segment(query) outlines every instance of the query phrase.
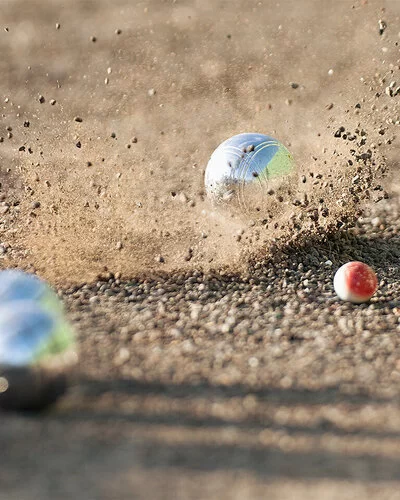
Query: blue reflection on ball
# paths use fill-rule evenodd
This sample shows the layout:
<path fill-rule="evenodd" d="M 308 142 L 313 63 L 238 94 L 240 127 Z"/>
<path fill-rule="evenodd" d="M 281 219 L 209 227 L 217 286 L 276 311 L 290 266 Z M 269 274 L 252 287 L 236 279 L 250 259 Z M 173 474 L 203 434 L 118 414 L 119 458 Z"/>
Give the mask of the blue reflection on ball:
<path fill-rule="evenodd" d="M 12 269 L 8 269 L 0 272 L 0 304 L 10 301 L 19 300 L 27 300 L 27 299 L 39 301 L 43 298 L 46 293 L 50 292 L 50 290 L 46 283 L 44 282 L 35 275 L 18 270 Z"/>
<path fill-rule="evenodd" d="M 207 193 L 213 201 L 231 201 L 235 198 L 240 204 L 247 205 L 257 204 L 256 195 L 266 191 L 269 181 L 290 174 L 294 166 L 293 158 L 285 146 L 275 139 L 266 135 L 254 133 L 244 133 L 232 137 L 221 144 L 213 153 L 208 163 L 205 174 L 205 185 Z"/>
<path fill-rule="evenodd" d="M 40 355 L 46 348 L 49 339 L 53 336 L 56 323 L 55 317 L 46 311 L 33 301 L 16 301 L 0 306 L 0 365 L 11 366 L 24 366 L 34 363 Z"/>

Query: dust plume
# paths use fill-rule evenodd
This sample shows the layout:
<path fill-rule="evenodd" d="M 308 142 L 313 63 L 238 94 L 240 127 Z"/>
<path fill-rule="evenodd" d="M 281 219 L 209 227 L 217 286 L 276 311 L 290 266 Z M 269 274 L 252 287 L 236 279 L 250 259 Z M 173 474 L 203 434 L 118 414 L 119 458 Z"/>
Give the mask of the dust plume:
<path fill-rule="evenodd" d="M 14 0 L 4 4 L 3 17 L 8 30 L 0 35 L 2 81 L 0 87 L 2 102 L 0 193 L 3 202 L 0 241 L 6 248 L 0 265 L 34 269 L 55 283 L 92 280 L 105 269 L 125 276 L 189 268 L 245 268 L 252 254 L 265 255 L 271 244 L 341 227 L 359 215 L 361 206 L 387 196 L 378 180 L 386 171 L 385 155 L 398 124 L 396 84 L 386 91 L 398 71 L 398 37 L 394 29 L 397 13 L 394 3 L 386 13 L 378 1 L 331 2 L 286 0 L 279 3 L 246 0 L 229 2 L 153 0 L 135 3 L 124 0 L 29 1 Z M 232 216 L 215 208 L 204 193 L 204 170 L 211 153 L 226 137 L 243 132 L 259 132 L 274 136 L 288 147 L 297 163 L 289 185 L 278 186 L 265 211 L 257 216 Z M 379 20 L 386 18 L 394 21 L 380 32 Z"/>

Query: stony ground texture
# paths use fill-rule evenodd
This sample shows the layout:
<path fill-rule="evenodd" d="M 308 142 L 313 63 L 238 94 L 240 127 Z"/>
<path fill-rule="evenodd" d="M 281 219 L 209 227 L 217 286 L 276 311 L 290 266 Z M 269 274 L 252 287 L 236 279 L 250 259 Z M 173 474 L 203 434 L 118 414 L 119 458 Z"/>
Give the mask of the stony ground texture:
<path fill-rule="evenodd" d="M 350 2 L 292 1 L 271 2 L 114 1 L 28 2 L 9 0 L 2 4 L 2 91 L 0 267 L 24 267 L 52 280 L 76 328 L 82 358 L 69 393 L 53 410 L 39 415 L 1 415 L 0 500 L 62 499 L 335 499 L 400 499 L 400 207 L 396 137 L 399 123 L 397 2 L 359 1 Z M 275 134 L 291 146 L 299 165 L 299 185 L 305 185 L 298 204 L 285 199 L 277 217 L 281 226 L 300 216 L 292 226 L 286 224 L 286 246 L 277 241 L 266 259 L 261 250 L 238 267 L 229 259 L 260 240 L 274 238 L 274 221 L 232 221 L 210 211 L 202 192 L 202 172 L 212 148 L 229 135 L 251 129 Z M 338 301 L 332 283 L 335 270 L 347 260 L 362 260 L 376 269 L 380 289 L 368 304 L 357 306 Z M 331 233 L 325 233 L 325 205 L 364 211 L 353 229 L 345 230 L 346 217 L 327 216 Z M 332 179 L 347 193 L 334 199 Z M 373 176 L 387 169 L 387 177 L 381 181 Z"/>
<path fill-rule="evenodd" d="M 67 397 L 50 413 L 37 416 L 3 416 L 0 436 L 3 448 L 0 498 L 183 498 L 399 498 L 400 464 L 400 340 L 399 260 L 400 254 L 399 200 L 395 197 L 378 208 L 352 231 L 341 233 L 303 248 L 287 249 L 287 254 L 264 266 L 258 264 L 247 277 L 228 274 L 179 273 L 168 277 L 127 282 L 108 275 L 100 281 L 60 291 L 79 332 L 83 360 L 76 381 Z M 369 304 L 358 306 L 338 302 L 332 287 L 333 272 L 344 259 L 361 259 L 376 268 L 380 283 L 379 291 Z"/>

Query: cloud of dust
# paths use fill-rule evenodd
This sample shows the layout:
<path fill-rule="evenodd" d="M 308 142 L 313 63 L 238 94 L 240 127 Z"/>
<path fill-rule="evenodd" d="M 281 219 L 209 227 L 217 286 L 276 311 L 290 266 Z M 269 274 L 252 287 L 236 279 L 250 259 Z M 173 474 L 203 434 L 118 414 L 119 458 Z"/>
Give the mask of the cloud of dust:
<path fill-rule="evenodd" d="M 10 265 L 31 267 L 54 282 L 92 280 L 106 268 L 127 276 L 189 268 L 245 268 L 252 254 L 266 253 L 271 242 L 338 228 L 356 214 L 361 203 L 376 201 L 375 180 L 382 172 L 384 139 L 379 131 L 389 110 L 382 111 L 383 103 L 376 104 L 377 66 L 387 71 L 395 50 L 389 27 L 383 37 L 378 33 L 379 2 L 332 2 L 288 0 L 272 6 L 270 2 L 201 1 L 174 4 L 153 0 L 145 7 L 128 1 L 91 3 L 73 0 L 61 9 L 59 2 L 31 2 L 31 11 L 21 18 L 21 0 L 10 3 L 5 15 L 11 31 L 1 38 L 2 53 L 10 56 L 0 64 L 9 76 L 0 85 L 9 102 L 3 103 L 3 123 L 12 125 L 13 137 L 3 149 L 2 177 L 21 179 L 8 186 L 9 196 L 17 203 L 10 209 L 4 235 L 15 252 L 9 252 Z M 296 170 L 288 183 L 277 187 L 261 214 L 230 214 L 212 205 L 204 193 L 204 169 L 213 150 L 229 136 L 244 132 L 261 132 L 277 138 L 287 146 L 296 160 Z M 55 21 L 61 21 L 61 29 L 55 30 Z M 13 168 L 5 174 L 5 162 Z"/>

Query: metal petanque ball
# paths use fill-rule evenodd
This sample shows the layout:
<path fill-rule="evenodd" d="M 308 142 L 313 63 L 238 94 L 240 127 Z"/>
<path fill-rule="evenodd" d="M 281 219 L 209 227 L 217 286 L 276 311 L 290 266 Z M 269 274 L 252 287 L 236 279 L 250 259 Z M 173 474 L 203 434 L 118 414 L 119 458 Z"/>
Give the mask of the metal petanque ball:
<path fill-rule="evenodd" d="M 0 408 L 11 410 L 39 410 L 56 401 L 66 390 L 72 369 L 76 364 L 78 359 L 73 331 L 64 316 L 61 304 L 56 295 L 44 282 L 34 276 L 18 271 L 2 271 L 0 275 Z"/>
<path fill-rule="evenodd" d="M 254 133 L 243 133 L 232 137 L 220 144 L 211 156 L 205 171 L 205 185 L 207 194 L 216 204 L 227 204 L 241 212 L 259 211 L 269 189 L 274 185 L 292 172 L 294 168 L 294 161 L 292 156 L 285 146 L 275 139 L 266 135 Z"/>
<path fill-rule="evenodd" d="M 58 297 L 51 287 L 43 280 L 33 274 L 16 269 L 8 269 L 0 272 L 0 306 L 8 302 L 27 300 L 31 300 L 39 304 L 45 310 L 57 316 L 59 323 L 63 323 L 63 327 L 65 331 L 70 331 L 71 338 L 73 335 L 71 329 L 65 317 L 62 304 Z"/>
<path fill-rule="evenodd" d="M 57 296 L 47 283 L 35 275 L 16 269 L 7 269 L 0 272 L 0 306 L 6 302 L 24 300 L 32 300 L 41 304 L 44 308 L 53 312 L 58 311 L 62 312 L 62 306 Z"/>

